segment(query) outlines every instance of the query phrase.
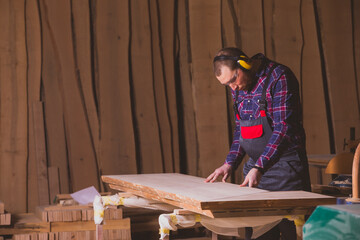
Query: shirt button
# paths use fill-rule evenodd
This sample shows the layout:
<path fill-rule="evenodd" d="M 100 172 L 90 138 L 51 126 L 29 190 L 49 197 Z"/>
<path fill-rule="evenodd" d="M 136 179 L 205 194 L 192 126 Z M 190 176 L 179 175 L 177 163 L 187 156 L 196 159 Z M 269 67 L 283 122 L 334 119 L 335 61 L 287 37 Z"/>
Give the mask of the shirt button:
<path fill-rule="evenodd" d="M 250 102 L 250 100 L 247 101 Z"/>
<path fill-rule="evenodd" d="M 250 115 L 250 118 L 252 118 L 252 115 Z"/>

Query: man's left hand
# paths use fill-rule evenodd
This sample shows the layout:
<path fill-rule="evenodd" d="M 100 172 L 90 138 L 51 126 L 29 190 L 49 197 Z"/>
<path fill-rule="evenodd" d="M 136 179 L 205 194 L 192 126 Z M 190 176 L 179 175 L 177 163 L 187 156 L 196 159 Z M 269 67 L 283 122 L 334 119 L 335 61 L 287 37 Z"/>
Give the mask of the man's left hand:
<path fill-rule="evenodd" d="M 262 173 L 257 169 L 256 168 L 252 168 L 248 173 L 244 181 L 240 186 L 240 187 L 244 187 L 248 185 L 250 187 L 257 187 L 260 182 L 261 176 L 262 178 Z"/>

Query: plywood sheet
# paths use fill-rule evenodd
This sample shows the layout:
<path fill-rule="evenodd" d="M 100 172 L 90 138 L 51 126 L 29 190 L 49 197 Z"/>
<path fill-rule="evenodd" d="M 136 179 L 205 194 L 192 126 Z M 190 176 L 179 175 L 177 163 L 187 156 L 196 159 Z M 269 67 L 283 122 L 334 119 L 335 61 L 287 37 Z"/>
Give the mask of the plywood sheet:
<path fill-rule="evenodd" d="M 323 195 L 302 191 L 293 191 L 271 192 L 255 188 L 239 187 L 239 185 L 221 182 L 209 183 L 205 183 L 203 178 L 181 174 L 171 173 L 165 174 L 154 174 L 101 176 L 103 181 L 110 184 L 113 189 L 129 191 L 143 197 L 161 201 L 172 205 L 189 207 L 189 210 L 195 211 L 209 216 L 213 216 L 212 214 L 203 210 L 208 210 L 212 211 L 219 210 L 239 209 L 254 208 L 258 209 L 263 208 L 282 208 L 313 207 L 322 204 L 328 204 L 335 203 L 335 198 Z"/>

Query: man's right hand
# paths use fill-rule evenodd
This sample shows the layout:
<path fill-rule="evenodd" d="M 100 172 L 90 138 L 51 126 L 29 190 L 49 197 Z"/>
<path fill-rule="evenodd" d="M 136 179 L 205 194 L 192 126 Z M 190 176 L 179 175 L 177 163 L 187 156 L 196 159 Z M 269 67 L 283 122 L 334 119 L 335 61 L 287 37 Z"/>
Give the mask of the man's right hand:
<path fill-rule="evenodd" d="M 231 174 L 232 166 L 226 163 L 224 164 L 218 168 L 211 174 L 206 178 L 205 182 L 212 182 L 216 181 L 219 176 L 223 176 L 222 181 L 223 182 L 225 182 L 228 177 Z"/>

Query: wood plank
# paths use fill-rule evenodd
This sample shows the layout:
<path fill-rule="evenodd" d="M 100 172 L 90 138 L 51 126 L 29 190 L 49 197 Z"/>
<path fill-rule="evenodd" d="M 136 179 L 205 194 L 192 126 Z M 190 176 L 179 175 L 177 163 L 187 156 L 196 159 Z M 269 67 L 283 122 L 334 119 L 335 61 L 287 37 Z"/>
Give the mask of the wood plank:
<path fill-rule="evenodd" d="M 51 62 L 44 61 L 43 67 L 51 67 L 53 63 L 57 77 L 51 80 L 57 82 L 58 90 L 61 94 L 61 100 L 63 105 L 65 133 L 67 147 L 65 153 L 67 153 L 69 166 L 71 171 L 69 175 L 71 179 L 72 191 L 76 191 L 91 186 L 99 188 L 98 170 L 94 146 L 92 143 L 89 123 L 86 117 L 86 111 L 84 107 L 83 94 L 79 78 L 76 72 L 76 67 L 74 57 L 74 50 L 71 20 L 71 11 L 70 2 L 52 2 L 40 1 L 43 27 L 43 33 L 49 36 L 49 46 L 43 49 L 52 53 L 54 60 Z M 86 166 L 86 171 L 84 171 L 84 163 Z"/>
<path fill-rule="evenodd" d="M 58 167 L 50 166 L 52 167 L 48 167 L 48 173 L 49 191 L 50 203 L 55 203 L 57 199 L 56 197 L 60 192 L 60 184 L 59 173 L 59 169 Z"/>
<path fill-rule="evenodd" d="M 353 53 L 354 51 L 353 59 L 355 67 L 356 80 L 355 84 L 357 85 L 358 100 L 357 98 L 358 105 L 358 108 L 360 108 L 359 98 L 360 98 L 359 94 L 360 92 L 360 2 L 358 1 L 351 1 L 352 5 L 353 25 L 354 37 L 353 42 L 354 46 Z"/>
<path fill-rule="evenodd" d="M 165 47 L 163 47 L 162 34 L 163 29 L 161 27 L 161 4 L 157 1 L 150 1 L 151 34 L 152 60 L 154 80 L 154 94 L 156 106 L 156 113 L 159 124 L 159 130 L 164 168 L 165 172 L 174 172 L 175 168 L 174 162 L 173 139 L 173 131 L 170 114 L 171 108 L 169 100 L 176 97 L 176 94 L 172 94 L 167 91 L 167 83 L 174 80 L 173 76 L 170 80 L 166 74 Z M 168 8 L 166 11 L 171 12 Z M 175 111 L 177 108 L 175 105 Z M 168 1 L 170 3 L 173 1 Z"/>
<path fill-rule="evenodd" d="M 250 1 L 244 0 L 235 1 L 235 5 L 238 9 L 238 14 L 240 29 L 241 47 L 246 54 L 250 57 L 260 52 L 263 54 L 265 49 L 263 25 L 263 6 L 261 0 Z"/>
<path fill-rule="evenodd" d="M 224 87 L 220 85 L 214 76 L 212 66 L 212 61 L 215 54 L 221 47 L 221 33 L 220 2 L 216 0 L 200 0 L 196 1 L 189 1 L 190 40 L 191 47 L 192 67 L 192 79 L 194 99 L 194 107 L 196 110 L 196 121 L 199 151 L 198 157 L 199 165 L 199 176 L 206 177 L 217 167 L 222 164 L 229 148 L 228 124 L 226 118 L 227 114 L 226 103 L 226 91 Z"/>
<path fill-rule="evenodd" d="M 99 112 L 101 137 L 100 146 L 100 159 L 102 172 L 108 174 L 122 173 L 121 174 L 137 173 L 137 167 L 135 141 L 135 137 L 132 112 L 131 91 L 131 83 L 129 73 L 129 57 L 127 53 L 129 46 L 129 1 L 96 1 L 96 15 L 94 27 L 96 48 L 94 49 L 96 53 L 95 77 L 99 88 Z"/>
<path fill-rule="evenodd" d="M 331 114 L 334 131 L 335 150 L 337 154 L 343 151 L 343 139 L 349 139 L 350 128 L 356 126 L 356 136 L 360 136 L 360 124 L 359 113 L 360 115 L 358 104 L 360 103 L 355 104 L 358 94 L 355 82 L 355 68 L 354 64 L 342 64 L 339 69 L 339 59 L 352 58 L 353 54 L 352 22 L 351 13 L 351 1 L 345 1 L 341 2 L 333 0 L 327 1 L 321 0 L 317 0 L 317 11 L 319 15 L 320 29 L 322 37 L 321 42 L 323 48 L 326 67 L 327 79 L 327 83 L 329 87 L 329 94 L 331 109 Z M 346 94 L 338 89 L 347 89 Z M 338 16 L 334 19 L 334 14 Z M 339 48 L 340 44 L 343 47 Z"/>
<path fill-rule="evenodd" d="M 61 193 L 70 193 L 69 170 L 69 165 L 67 155 L 67 149 L 64 122 L 64 105 L 63 101 L 62 90 L 60 90 L 59 79 L 62 75 L 59 73 L 60 65 L 57 53 L 57 48 L 53 39 L 54 37 L 50 31 L 51 27 L 49 24 L 48 17 L 47 6 L 44 1 L 39 1 L 40 12 L 42 21 L 41 20 L 42 38 L 42 72 L 41 76 L 43 85 L 43 100 L 46 104 L 44 106 L 44 111 L 47 136 L 47 143 L 48 165 L 51 166 L 55 166 L 59 168 L 60 176 Z"/>
<path fill-rule="evenodd" d="M 300 74 L 301 48 L 303 43 L 300 19 L 299 17 L 300 1 L 276 0 L 278 1 L 267 1 L 268 4 L 272 4 L 272 8 L 265 8 L 266 11 L 270 11 L 272 21 L 272 25 L 266 25 L 266 28 L 269 28 L 266 43 L 268 48 L 272 53 L 267 55 L 272 59 L 289 67 L 301 83 Z"/>
<path fill-rule="evenodd" d="M 0 202 L 0 214 L 4 213 L 5 208 L 5 204 L 1 201 Z"/>
<path fill-rule="evenodd" d="M 122 186 L 109 184 L 110 188 L 114 189 L 115 190 L 126 191 L 135 195 L 148 199 L 160 201 L 167 204 L 182 208 L 187 209 L 194 212 L 205 215 L 205 216 L 214 217 L 214 215 L 209 211 L 204 211 L 200 209 L 200 205 L 198 204 L 190 203 L 192 204 L 186 203 L 188 202 L 175 201 L 171 199 L 164 198 L 160 195 L 152 193 L 145 192 L 139 191 L 135 189 L 129 188 Z"/>
<path fill-rule="evenodd" d="M 149 13 L 149 2 L 138 0 L 130 1 L 131 17 L 131 29 L 130 60 L 132 74 L 129 79 L 132 81 L 133 107 L 137 130 L 136 134 L 137 138 L 137 145 L 139 153 L 140 173 L 147 173 L 164 172 L 163 157 L 161 155 L 161 146 L 159 132 L 159 125 L 156 114 L 156 107 L 154 93 L 151 47 L 151 35 L 149 26 L 150 22 Z"/>
<path fill-rule="evenodd" d="M 175 58 L 174 54 L 175 48 L 175 33 L 174 29 L 175 17 L 175 1 L 162 0 L 158 0 L 159 8 L 159 16 L 160 38 L 164 77 L 168 113 L 168 117 L 170 122 L 170 131 L 169 133 L 171 141 L 171 153 L 172 157 L 168 159 L 164 156 L 165 167 L 165 172 L 180 172 L 179 140 L 178 107 L 177 101 L 178 101 L 177 82 L 181 79 L 176 79 L 175 66 Z M 162 127 L 160 123 L 160 131 Z"/>
<path fill-rule="evenodd" d="M 96 226 L 94 222 L 92 221 L 87 221 L 85 222 L 57 222 L 51 223 L 51 232 L 60 232 L 79 231 L 94 231 L 96 230 Z M 118 229 L 130 229 L 130 218 L 123 218 L 125 219 L 117 220 L 108 220 L 103 223 L 103 230 Z"/>
<path fill-rule="evenodd" d="M 44 116 L 43 111 L 43 103 L 34 101 L 32 105 L 33 124 L 34 134 L 35 158 L 36 156 L 37 173 L 38 195 L 39 205 L 45 205 L 49 204 L 49 190 L 48 175 L 47 158 L 45 138 Z"/>
<path fill-rule="evenodd" d="M 92 56 L 92 47 L 91 30 L 93 26 L 90 25 L 90 17 L 91 11 L 89 6 L 90 2 L 86 0 L 79 0 L 77 1 L 71 1 L 72 18 L 74 39 L 73 38 L 74 48 L 74 53 L 75 55 L 74 60 L 79 80 L 81 84 L 81 90 L 82 100 L 85 106 L 85 116 L 89 124 L 91 141 L 95 150 L 97 163 L 99 167 L 99 171 L 101 171 L 101 165 L 99 157 L 100 137 L 99 135 L 100 131 L 97 106 L 95 93 L 96 93 L 94 82 L 94 77 L 92 73 L 92 61 L 94 56 Z"/>
<path fill-rule="evenodd" d="M 302 208 L 309 207 L 314 207 L 318 205 L 336 204 L 336 198 L 324 195 L 303 191 L 282 191 L 280 192 L 274 192 L 258 193 L 245 196 L 237 196 L 232 198 L 224 203 L 222 199 L 220 200 L 212 200 L 201 203 L 202 209 L 207 209 L 218 210 L 229 209 L 260 208 L 285 208 L 298 207 Z"/>
<path fill-rule="evenodd" d="M 212 216 L 210 212 L 204 212 L 204 210 L 208 210 L 212 211 L 219 210 L 235 209 L 258 208 L 311 208 L 321 204 L 335 204 L 336 198 L 303 191 L 293 191 L 271 192 L 255 188 L 241 187 L 235 184 L 219 182 L 211 183 L 205 183 L 203 178 L 180 174 L 143 174 L 139 175 L 130 175 L 102 176 L 103 181 L 110 184 L 110 188 L 124 190 L 143 197 L 156 200 L 189 210 Z"/>
<path fill-rule="evenodd" d="M 177 1 L 177 7 L 178 15 L 177 24 L 178 32 L 177 32 L 179 44 L 177 51 L 180 75 L 181 81 L 180 81 L 182 97 L 182 114 L 179 115 L 183 120 L 178 122 L 182 129 L 184 145 L 185 150 L 180 151 L 181 157 L 186 159 L 186 161 L 182 162 L 182 167 L 183 171 L 191 175 L 198 175 L 198 146 L 196 125 L 194 103 L 192 91 L 191 57 L 190 36 L 190 30 L 188 22 L 188 1 Z"/>
<path fill-rule="evenodd" d="M 40 101 L 41 77 L 41 64 L 42 46 L 39 10 L 38 2 L 35 0 L 26 1 L 25 9 L 26 33 L 26 43 L 28 63 L 27 81 L 28 87 L 28 109 L 31 109 L 31 104 L 35 101 Z M 29 145 L 28 153 L 27 178 L 27 197 L 28 211 L 33 212 L 38 204 L 38 193 L 37 173 L 34 141 L 33 116 L 32 110 L 29 112 L 28 126 L 32 126 L 28 129 L 29 139 L 28 143 Z"/>
<path fill-rule="evenodd" d="M 2 113 L 0 117 L 0 187 L 1 199 L 6 205 L 7 210 L 13 213 L 26 211 L 27 178 L 28 132 L 27 69 L 27 58 L 25 36 L 25 1 L 6 1 L 2 0 L 0 3 L 0 70 L 0 108 Z"/>
<path fill-rule="evenodd" d="M 307 136 L 306 147 L 308 154 L 330 154 L 330 148 L 329 135 L 326 111 L 326 106 L 324 94 L 324 87 L 322 78 L 320 57 L 319 52 L 319 47 L 316 29 L 316 24 L 314 12 L 313 0 L 303 0 L 301 8 L 301 13 L 304 36 L 304 44 L 302 60 L 302 88 L 303 124 Z"/>
<path fill-rule="evenodd" d="M 11 223 L 11 214 L 9 213 L 3 213 L 1 214 L 0 215 L 0 225 L 10 225 Z"/>

